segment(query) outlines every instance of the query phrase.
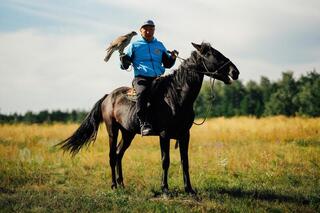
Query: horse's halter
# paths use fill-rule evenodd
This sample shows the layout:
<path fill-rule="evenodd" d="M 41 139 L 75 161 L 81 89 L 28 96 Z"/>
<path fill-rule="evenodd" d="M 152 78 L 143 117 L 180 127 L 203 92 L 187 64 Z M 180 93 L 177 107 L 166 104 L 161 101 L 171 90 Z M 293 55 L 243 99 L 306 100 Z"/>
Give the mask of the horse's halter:
<path fill-rule="evenodd" d="M 211 75 L 217 74 L 220 70 L 230 63 L 232 62 L 228 59 L 229 60 L 222 65 L 223 66 L 218 67 L 215 71 L 211 72 L 209 70 L 205 62 L 205 60 L 208 61 L 208 60 L 200 51 L 196 51 L 198 55 L 202 58 L 202 61 L 201 61 L 206 71 L 205 72 L 199 71 L 198 72 L 200 73 L 207 74 L 210 76 L 208 77 L 212 77 L 209 75 Z"/>
<path fill-rule="evenodd" d="M 196 71 L 199 73 L 206 74 L 210 77 L 210 81 L 211 97 L 211 101 L 212 103 L 215 98 L 214 92 L 214 88 L 215 78 L 213 77 L 211 77 L 219 72 L 219 70 L 220 70 L 230 63 L 232 62 L 228 59 L 228 61 L 226 62 L 221 66 L 216 69 L 212 72 L 210 72 L 205 62 L 205 61 L 209 61 L 208 60 L 201 52 L 197 50 L 197 54 L 201 57 L 202 61 L 201 59 L 202 64 L 204 67 L 206 71 L 204 72 L 200 71 Z M 198 125 L 203 125 L 206 120 L 208 116 L 209 112 L 210 111 L 211 111 L 212 106 L 211 104 L 209 108 L 207 108 L 206 116 L 203 120 L 203 121 L 199 123 L 193 122 L 193 124 Z"/>

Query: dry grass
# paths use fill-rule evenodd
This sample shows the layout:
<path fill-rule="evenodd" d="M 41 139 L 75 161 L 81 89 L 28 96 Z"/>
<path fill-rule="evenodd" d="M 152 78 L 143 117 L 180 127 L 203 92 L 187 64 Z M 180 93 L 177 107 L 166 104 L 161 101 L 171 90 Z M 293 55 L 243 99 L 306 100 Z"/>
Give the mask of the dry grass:
<path fill-rule="evenodd" d="M 211 119 L 203 125 L 192 127 L 189 156 L 191 180 L 198 193 L 198 199 L 189 198 L 184 195 L 179 152 L 171 146 L 171 160 L 169 185 L 172 190 L 172 198 L 168 200 L 159 199 L 161 167 L 158 137 L 136 137 L 124 157 L 123 164 L 126 190 L 110 191 L 111 178 L 108 163 L 108 143 L 107 134 L 103 125 L 101 125 L 97 141 L 74 158 L 52 146 L 68 136 L 77 128 L 79 124 L 27 125 L 0 125 L 0 210 L 7 211 L 90 211 L 132 211 L 183 211 L 187 210 L 198 211 L 264 211 L 319 211 L 320 195 L 320 118 L 288 118 L 282 116 L 258 119 L 249 117 Z M 80 204 L 74 200 L 83 200 Z"/>

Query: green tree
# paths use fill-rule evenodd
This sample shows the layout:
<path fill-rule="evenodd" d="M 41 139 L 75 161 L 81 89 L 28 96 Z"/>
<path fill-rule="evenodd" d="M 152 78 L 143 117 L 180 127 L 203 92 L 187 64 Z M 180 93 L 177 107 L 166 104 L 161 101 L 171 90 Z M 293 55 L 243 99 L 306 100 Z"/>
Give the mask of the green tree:
<path fill-rule="evenodd" d="M 246 92 L 245 88 L 241 81 L 236 81 L 229 85 L 224 86 L 224 90 L 223 99 L 222 99 L 225 111 L 225 116 L 228 117 L 241 115 L 245 115 L 241 112 L 241 102 L 245 96 Z"/>
<path fill-rule="evenodd" d="M 277 90 L 273 93 L 271 95 L 269 100 L 266 104 L 266 109 L 265 114 L 268 115 L 283 115 L 290 116 L 295 115 L 295 114 L 297 110 L 297 106 L 295 105 L 293 100 L 294 100 L 296 95 L 298 91 L 297 87 L 297 83 L 293 77 L 293 72 L 285 72 L 282 74 L 282 78 L 277 84 Z"/>
<path fill-rule="evenodd" d="M 258 117 L 260 117 L 263 113 L 264 109 L 263 96 L 261 89 L 257 83 L 253 81 L 249 81 L 246 86 L 245 91 L 246 91 L 244 96 L 241 102 L 241 107 L 240 107 L 242 116 L 243 115 L 254 115 Z"/>
<path fill-rule="evenodd" d="M 302 115 L 313 116 L 319 116 L 320 114 L 320 74 L 314 70 L 311 72 L 307 73 L 307 75 L 300 78 L 298 82 L 299 92 L 294 100 L 294 101 L 297 106 L 297 108 L 298 114 Z"/>
<path fill-rule="evenodd" d="M 211 103 L 210 102 L 210 91 L 211 91 L 210 87 L 210 83 L 207 81 L 205 81 L 202 86 L 199 94 L 194 104 L 194 109 L 196 117 L 205 117 L 207 112 L 207 110 Z"/>
<path fill-rule="evenodd" d="M 275 83 L 271 83 L 271 81 L 266 77 L 262 76 L 260 80 L 260 84 L 259 86 L 261 90 L 263 99 L 263 104 L 262 108 L 263 114 L 265 113 L 266 103 L 269 102 L 271 94 L 276 91 L 277 88 Z"/>
<path fill-rule="evenodd" d="M 50 121 L 50 115 L 48 111 L 49 110 L 42 110 L 44 111 L 40 111 L 37 115 L 37 123 L 49 123 Z"/>
<path fill-rule="evenodd" d="M 26 112 L 24 116 L 23 121 L 27 123 L 36 123 L 37 121 L 35 114 L 31 111 L 27 111 L 29 112 Z"/>

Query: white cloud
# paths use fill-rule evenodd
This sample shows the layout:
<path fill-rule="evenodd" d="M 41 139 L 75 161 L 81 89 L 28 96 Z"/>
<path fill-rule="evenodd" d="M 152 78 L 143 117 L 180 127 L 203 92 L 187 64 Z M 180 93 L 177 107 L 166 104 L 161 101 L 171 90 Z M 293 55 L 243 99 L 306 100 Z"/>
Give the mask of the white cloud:
<path fill-rule="evenodd" d="M 0 56 L 0 79 L 1 89 L 0 93 L 1 107 L 1 112 L 9 112 L 46 109 L 65 109 L 84 108 L 88 109 L 99 97 L 117 87 L 123 85 L 130 85 L 130 80 L 131 74 L 128 74 L 118 68 L 118 61 L 116 55 L 106 65 L 103 61 L 104 55 L 104 48 L 98 43 L 96 38 L 85 35 L 65 35 L 61 36 L 51 35 L 45 35 L 33 30 L 5 33 L 0 34 Z"/>
<path fill-rule="evenodd" d="M 240 77 L 243 81 L 258 80 L 262 74 L 273 80 L 280 78 L 283 71 L 292 70 L 296 72 L 297 76 L 315 68 L 320 70 L 320 12 L 320 0 L 311 0 L 307 2 L 300 0 L 280 0 L 276 2 L 265 2 L 250 0 L 240 0 L 212 1 L 208 0 L 148 1 L 119 0 L 73 1 L 63 3 L 54 1 L 30 0 L 31 1 L 13 0 L 4 4 L 22 14 L 33 17 L 37 21 L 41 20 L 45 23 L 50 20 L 55 26 L 33 26 L 30 19 L 30 27 L 21 29 L 11 32 L 0 33 L 0 72 L 1 76 L 0 107 L 2 112 L 23 112 L 27 110 L 89 108 L 102 95 L 121 85 L 130 85 L 133 74 L 125 72 L 119 69 L 116 55 L 106 65 L 103 61 L 105 45 L 117 36 L 132 30 L 138 30 L 143 20 L 151 18 L 156 22 L 156 37 L 163 41 L 168 49 L 178 49 L 182 57 L 188 57 L 193 49 L 189 42 L 209 42 L 234 62 L 241 72 Z"/>

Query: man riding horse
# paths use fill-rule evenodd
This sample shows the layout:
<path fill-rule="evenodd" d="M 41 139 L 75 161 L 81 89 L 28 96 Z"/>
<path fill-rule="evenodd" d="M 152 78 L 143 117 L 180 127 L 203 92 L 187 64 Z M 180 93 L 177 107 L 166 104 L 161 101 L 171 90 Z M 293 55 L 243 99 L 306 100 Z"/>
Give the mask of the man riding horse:
<path fill-rule="evenodd" d="M 149 88 L 152 80 L 164 73 L 165 67 L 173 66 L 176 56 L 175 52 L 169 55 L 162 43 L 153 38 L 155 24 L 151 21 L 147 21 L 140 29 L 142 38 L 132 44 L 127 53 L 121 56 L 122 67 L 126 70 L 132 62 L 135 75 L 133 83 L 138 94 L 138 103 L 128 98 L 127 93 L 132 89 L 128 87 L 120 87 L 105 95 L 95 103 L 92 109 L 75 132 L 69 137 L 57 145 L 74 155 L 78 153 L 82 147 L 86 146 L 96 139 L 100 123 L 105 122 L 109 138 L 109 161 L 111 172 L 112 188 L 124 187 L 124 181 L 122 169 L 122 159 L 134 138 L 136 134 L 142 133 L 144 135 L 150 134 L 159 136 L 161 152 L 162 169 L 161 188 L 164 194 L 168 194 L 168 171 L 170 163 L 170 140 L 174 138 L 179 146 L 185 193 L 195 194 L 191 184 L 189 172 L 189 160 L 188 155 L 190 136 L 190 130 L 193 124 L 195 116 L 193 105 L 199 94 L 205 76 L 230 84 L 234 80 L 238 79 L 239 71 L 232 61 L 214 48 L 209 43 L 191 44 L 195 48 L 191 53 L 190 57 L 186 58 L 177 69 L 168 75 L 160 77 L 153 83 L 156 87 Z M 150 112 L 145 112 L 150 88 L 152 95 L 149 101 L 153 104 L 149 105 Z M 152 133 L 150 125 L 144 124 L 149 120 L 143 116 L 151 114 L 150 120 L 153 126 Z M 118 144 L 118 135 L 120 131 L 122 137 Z M 140 133 L 140 120 L 143 125 Z"/>
<path fill-rule="evenodd" d="M 154 22 L 151 20 L 147 20 L 140 28 L 141 38 L 130 45 L 126 54 L 121 54 L 120 57 L 121 65 L 121 69 L 128 69 L 131 64 L 133 65 L 134 73 L 134 78 L 132 84 L 136 92 L 137 98 L 136 106 L 137 110 L 137 115 L 140 123 L 141 133 L 142 136 L 148 135 L 152 134 L 152 127 L 149 120 L 147 116 L 147 104 L 149 100 L 150 94 L 150 88 L 153 80 L 161 75 L 165 72 L 165 68 L 171 68 L 175 64 L 176 56 L 177 51 L 173 51 L 169 55 L 166 49 L 162 42 L 158 41 L 154 36 L 155 28 Z"/>

